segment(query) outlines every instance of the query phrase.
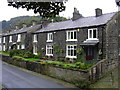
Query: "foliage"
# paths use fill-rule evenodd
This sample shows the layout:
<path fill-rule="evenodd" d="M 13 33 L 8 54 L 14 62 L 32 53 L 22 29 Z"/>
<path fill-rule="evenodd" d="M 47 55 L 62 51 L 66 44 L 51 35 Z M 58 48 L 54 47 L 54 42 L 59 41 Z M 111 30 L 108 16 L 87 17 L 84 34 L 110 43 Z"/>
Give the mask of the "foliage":
<path fill-rule="evenodd" d="M 33 58 L 35 55 L 32 53 L 28 51 L 20 50 L 10 50 L 9 53 L 10 57 L 16 56 L 20 56 L 26 58 Z"/>
<path fill-rule="evenodd" d="M 3 51 L 1 52 L 0 53 L 0 54 L 4 55 L 9 56 L 9 52 Z"/>
<path fill-rule="evenodd" d="M 23 60 L 26 59 L 20 56 L 14 56 L 11 58 L 16 59 L 21 59 Z"/>
<path fill-rule="evenodd" d="M 85 53 L 82 47 L 81 48 L 77 48 L 76 53 L 77 51 L 77 59 L 80 63 L 81 62 L 85 63 Z"/>
<path fill-rule="evenodd" d="M 59 15 L 59 13 L 65 10 L 65 7 L 63 2 L 22 2 L 18 1 L 16 2 L 8 2 L 8 6 L 12 6 L 18 9 L 19 8 L 26 8 L 27 10 L 28 11 L 32 9 L 33 11 L 34 9 L 34 13 L 38 13 L 41 15 L 39 16 L 46 17 L 56 17 L 54 16 Z"/>

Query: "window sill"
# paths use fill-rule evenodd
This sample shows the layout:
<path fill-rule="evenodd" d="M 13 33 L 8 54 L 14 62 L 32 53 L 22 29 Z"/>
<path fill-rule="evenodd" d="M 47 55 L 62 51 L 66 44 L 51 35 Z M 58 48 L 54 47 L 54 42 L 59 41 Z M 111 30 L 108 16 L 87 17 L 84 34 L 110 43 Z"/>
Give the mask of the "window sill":
<path fill-rule="evenodd" d="M 32 54 L 38 55 L 38 53 L 34 53 Z"/>
<path fill-rule="evenodd" d="M 77 58 L 77 56 L 66 56 L 66 58 Z"/>
<path fill-rule="evenodd" d="M 53 40 L 48 40 L 45 42 L 53 42 Z"/>
<path fill-rule="evenodd" d="M 21 41 L 16 41 L 19 42 Z"/>
<path fill-rule="evenodd" d="M 34 43 L 39 41 L 33 41 Z"/>
<path fill-rule="evenodd" d="M 46 54 L 46 56 L 53 56 L 53 54 Z"/>
<path fill-rule="evenodd" d="M 12 41 L 9 41 L 10 44 Z"/>
<path fill-rule="evenodd" d="M 72 39 L 70 40 L 65 40 L 68 41 L 77 41 L 77 39 Z"/>

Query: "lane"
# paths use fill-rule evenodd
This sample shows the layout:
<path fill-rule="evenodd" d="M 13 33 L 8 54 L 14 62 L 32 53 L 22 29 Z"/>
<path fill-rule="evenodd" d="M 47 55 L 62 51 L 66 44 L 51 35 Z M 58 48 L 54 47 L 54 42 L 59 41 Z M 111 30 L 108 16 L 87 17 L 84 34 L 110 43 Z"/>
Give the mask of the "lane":
<path fill-rule="evenodd" d="M 66 87 L 60 84 L 50 80 L 42 78 L 43 77 L 39 77 L 35 75 L 34 75 L 29 72 L 24 71 L 19 69 L 15 67 L 10 66 L 4 63 L 2 63 L 2 82 L 4 86 L 5 84 L 5 87 L 10 88 L 66 88 Z"/>

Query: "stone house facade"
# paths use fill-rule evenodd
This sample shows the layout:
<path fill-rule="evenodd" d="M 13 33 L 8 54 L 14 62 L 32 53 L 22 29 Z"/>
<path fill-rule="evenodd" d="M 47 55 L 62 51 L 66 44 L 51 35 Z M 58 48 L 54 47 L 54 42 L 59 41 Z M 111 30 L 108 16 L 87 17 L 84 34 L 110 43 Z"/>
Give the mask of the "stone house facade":
<path fill-rule="evenodd" d="M 21 29 L 15 30 L 6 34 L 2 35 L 2 45 L 3 51 L 6 51 L 14 48 L 19 49 L 25 49 L 30 51 L 37 55 L 39 53 L 41 53 L 43 57 L 47 57 L 51 58 L 60 57 L 70 59 L 77 59 L 78 57 L 77 55 L 81 53 L 84 51 L 86 60 L 89 61 L 95 60 L 95 61 L 103 59 L 115 60 L 119 60 L 120 58 L 120 12 L 115 12 L 111 13 L 103 14 L 101 9 L 97 8 L 95 11 L 96 15 L 95 16 L 87 17 L 82 17 L 77 9 L 74 9 L 73 16 L 74 17 L 70 20 L 59 22 L 49 23 L 45 20 L 43 25 L 36 25 L 29 27 L 25 27 Z M 16 45 L 16 47 L 13 46 Z"/>
<path fill-rule="evenodd" d="M 31 44 L 32 40 L 32 36 L 31 32 L 33 32 L 41 28 L 41 25 L 35 25 L 33 22 L 33 26 L 29 27 L 26 26 L 26 24 L 23 24 L 23 28 L 19 29 L 17 25 L 16 28 L 16 29 L 10 32 L 6 33 L 5 33 L 1 36 L 2 38 L 2 49 L 3 51 L 7 51 L 11 49 L 22 49 L 32 51 L 32 47 L 31 49 L 32 45 L 32 42 Z"/>
<path fill-rule="evenodd" d="M 60 22 L 50 23 L 45 27 L 33 33 L 33 53 L 36 54 L 38 53 L 36 52 L 41 52 L 43 57 L 56 57 L 57 55 L 62 57 L 72 59 L 76 59 L 77 57 L 77 53 L 78 49 L 83 49 L 85 53 L 85 56 L 87 61 L 105 59 L 114 60 L 118 60 L 120 52 L 119 54 L 119 52 L 120 44 L 118 44 L 120 37 L 119 32 L 120 30 L 118 26 L 120 26 L 119 24 L 120 18 L 120 13 L 118 12 L 109 13 L 105 14 L 102 14 L 102 10 L 98 8 L 94 11 L 96 12 L 96 16 L 88 17 L 81 17 L 79 13 L 76 9 L 74 11 L 72 20 L 64 21 Z M 59 52 L 61 53 L 56 52 L 55 47 L 56 46 L 57 46 L 57 50 L 61 51 Z"/>

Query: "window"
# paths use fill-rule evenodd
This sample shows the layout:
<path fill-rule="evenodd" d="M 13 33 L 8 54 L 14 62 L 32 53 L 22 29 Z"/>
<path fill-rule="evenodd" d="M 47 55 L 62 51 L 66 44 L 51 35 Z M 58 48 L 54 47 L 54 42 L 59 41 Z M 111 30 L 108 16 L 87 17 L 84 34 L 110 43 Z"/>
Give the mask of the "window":
<path fill-rule="evenodd" d="M 33 37 L 33 42 L 37 42 L 37 35 L 35 33 Z"/>
<path fill-rule="evenodd" d="M 3 43 L 5 43 L 5 37 L 3 37 Z"/>
<path fill-rule="evenodd" d="M 88 39 L 97 39 L 98 35 L 97 37 L 97 29 L 96 28 L 94 29 L 88 29 Z"/>
<path fill-rule="evenodd" d="M 46 48 L 46 55 L 49 56 L 53 56 L 53 46 L 51 45 L 47 45 Z"/>
<path fill-rule="evenodd" d="M 76 58 L 76 50 L 77 46 L 75 45 L 67 45 L 66 53 L 66 57 L 72 58 Z"/>
<path fill-rule="evenodd" d="M 21 46 L 21 49 L 25 49 L 25 45 L 23 43 Z"/>
<path fill-rule="evenodd" d="M 9 36 L 9 42 L 12 42 L 12 36 Z"/>
<path fill-rule="evenodd" d="M 35 44 L 33 44 L 33 54 L 37 55 L 37 45 Z"/>
<path fill-rule="evenodd" d="M 17 42 L 20 42 L 21 40 L 21 34 L 18 34 L 18 37 Z"/>
<path fill-rule="evenodd" d="M 75 30 L 73 31 L 67 31 L 67 41 L 77 41 L 77 31 Z"/>
<path fill-rule="evenodd" d="M 0 43 L 2 43 L 2 38 L 0 36 Z"/>
<path fill-rule="evenodd" d="M 3 45 L 3 51 L 5 51 L 5 45 Z"/>
<path fill-rule="evenodd" d="M 52 42 L 53 40 L 53 33 L 48 33 L 47 36 L 47 42 Z"/>
<path fill-rule="evenodd" d="M 119 49 L 119 56 L 120 54 L 120 47 Z"/>
<path fill-rule="evenodd" d="M 17 45 L 17 49 L 20 49 L 20 45 Z"/>

